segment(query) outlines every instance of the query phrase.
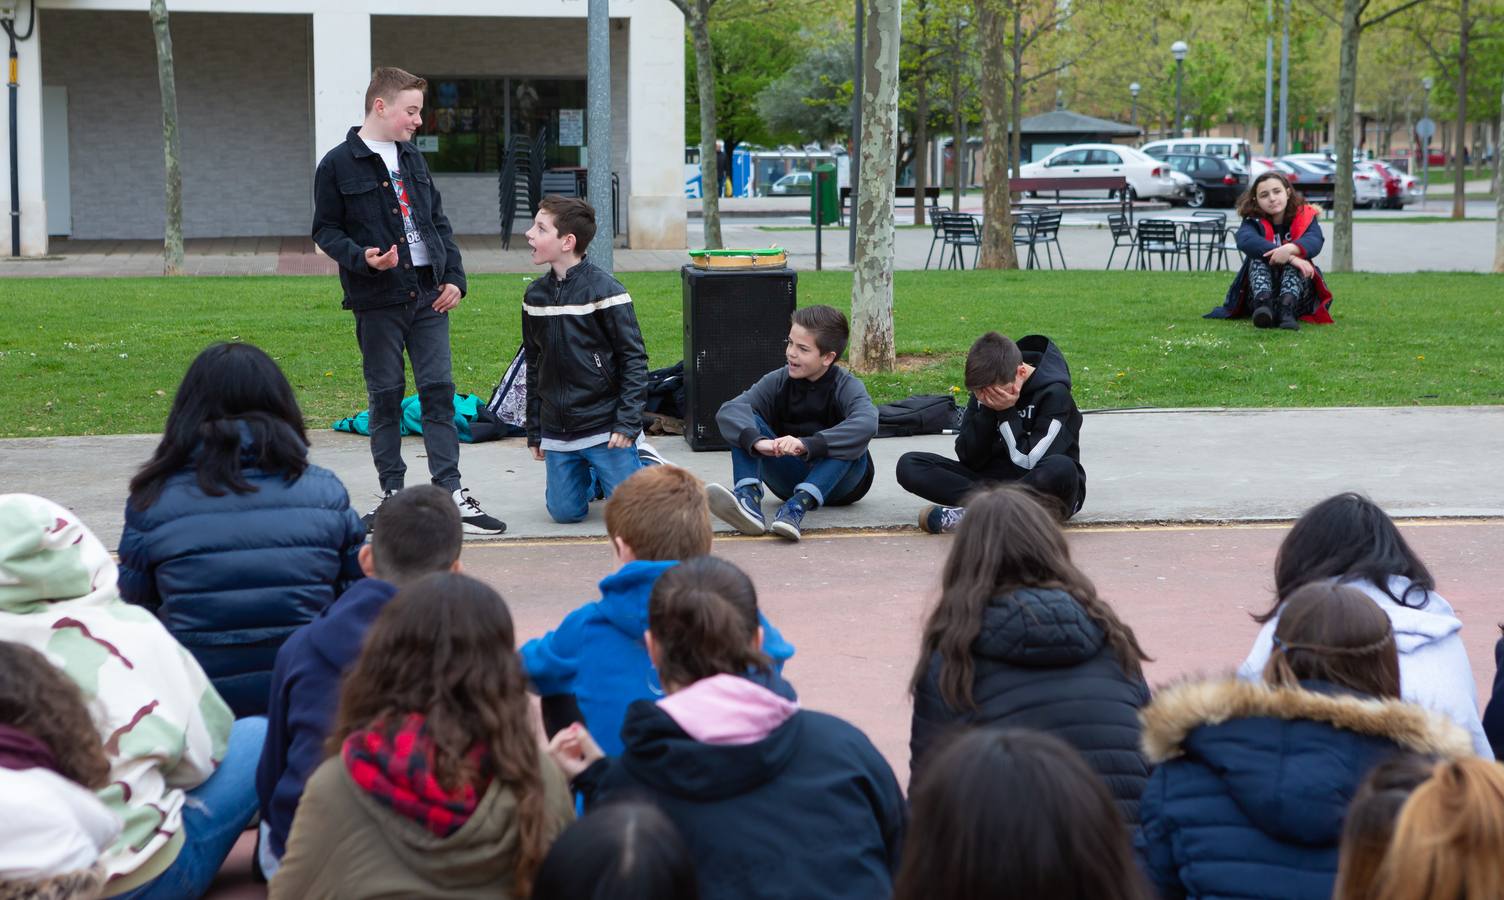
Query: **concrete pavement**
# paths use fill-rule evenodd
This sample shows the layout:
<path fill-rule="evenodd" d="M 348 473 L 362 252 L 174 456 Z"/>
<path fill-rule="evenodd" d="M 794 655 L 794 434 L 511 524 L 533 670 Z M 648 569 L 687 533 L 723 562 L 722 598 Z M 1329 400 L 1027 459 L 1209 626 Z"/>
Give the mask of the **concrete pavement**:
<path fill-rule="evenodd" d="M 1397 517 L 1504 517 L 1504 468 L 1495 463 L 1504 439 L 1504 407 L 1455 407 L 1169 410 L 1088 413 L 1084 420 L 1081 457 L 1088 474 L 1088 497 L 1077 522 L 1088 524 L 1289 520 L 1318 499 L 1343 490 L 1364 491 Z M 152 434 L 0 440 L 0 490 L 41 493 L 75 510 L 111 548 L 119 541 L 128 478 L 149 456 L 158 438 Z M 463 447 L 461 466 L 473 494 L 509 524 L 507 539 L 590 538 L 605 534 L 600 503 L 580 524 L 560 525 L 550 521 L 543 507 L 543 465 L 532 460 L 521 438 Z M 849 507 L 816 511 L 807 522 L 810 530 L 912 528 L 923 502 L 901 490 L 892 477 L 899 454 L 912 450 L 952 453 L 951 436 L 877 440 L 871 445 L 878 475 L 868 497 Z M 334 471 L 350 489 L 353 504 L 362 511 L 375 503 L 376 483 L 366 438 L 328 431 L 312 431 L 313 461 Z M 685 466 L 709 482 L 729 479 L 729 454 L 692 452 L 680 438 L 653 438 L 653 442 L 670 461 Z M 420 438 L 403 441 L 411 483 L 427 476 Z"/>

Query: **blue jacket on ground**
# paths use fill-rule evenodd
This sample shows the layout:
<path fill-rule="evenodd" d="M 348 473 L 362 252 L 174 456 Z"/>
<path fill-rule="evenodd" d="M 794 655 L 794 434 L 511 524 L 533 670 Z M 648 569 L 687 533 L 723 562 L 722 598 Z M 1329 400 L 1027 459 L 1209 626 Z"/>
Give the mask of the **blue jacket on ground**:
<path fill-rule="evenodd" d="M 248 426 L 242 423 L 242 474 L 257 490 L 214 497 L 201 492 L 192 466 L 170 475 L 156 502 L 141 511 L 128 501 L 119 549 L 121 597 L 154 612 L 174 637 L 195 656 L 237 718 L 265 713 L 272 667 L 279 647 L 293 631 L 318 615 L 349 583 L 362 577 L 357 555 L 366 533 L 341 481 L 329 470 L 310 464 L 296 481 L 255 467 L 258 450 Z"/>
<path fill-rule="evenodd" d="M 305 782 L 325 759 L 324 742 L 333 727 L 338 707 L 342 676 L 359 656 L 367 630 L 398 590 L 393 584 L 373 577 L 359 580 L 315 619 L 295 632 L 277 653 L 267 711 L 268 729 L 256 775 L 256 786 L 262 820 L 267 826 L 272 854 L 281 859 Z"/>
<path fill-rule="evenodd" d="M 1163 898 L 1262 898 L 1328 900 L 1334 888 L 1343 820 L 1353 795 L 1371 768 L 1402 750 L 1454 758 L 1472 755 L 1470 736 L 1443 715 L 1403 702 L 1360 697 L 1323 682 L 1303 682 L 1303 689 L 1271 688 L 1261 683 L 1229 680 L 1182 684 L 1162 689 L 1144 712 L 1144 746 L 1151 763 L 1159 763 L 1141 797 L 1135 846 L 1140 862 Z"/>
<path fill-rule="evenodd" d="M 679 561 L 634 561 L 627 563 L 598 583 L 602 599 L 583 605 L 566 616 L 557 629 L 524 644 L 519 652 L 525 668 L 539 695 L 574 694 L 589 731 L 606 754 L 612 756 L 622 753 L 621 727 L 628 707 L 634 700 L 661 698 L 663 691 L 642 640 L 648 626 L 648 601 L 657 578 Z M 778 672 L 796 650 L 759 612 L 764 635 L 763 648 Z"/>

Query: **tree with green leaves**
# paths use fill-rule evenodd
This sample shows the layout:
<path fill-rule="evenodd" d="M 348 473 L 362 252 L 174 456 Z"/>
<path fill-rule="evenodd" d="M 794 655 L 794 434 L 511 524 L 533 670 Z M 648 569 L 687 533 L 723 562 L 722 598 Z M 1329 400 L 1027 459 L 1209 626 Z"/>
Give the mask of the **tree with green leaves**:
<path fill-rule="evenodd" d="M 976 268 L 1015 269 L 1019 266 L 1012 236 L 1013 224 L 1009 170 L 1009 132 L 1006 52 L 1007 34 L 1012 21 L 1010 4 L 1005 0 L 976 0 L 976 12 L 981 54 L 980 66 L 981 74 L 982 126 L 984 146 L 983 228 Z"/>
<path fill-rule="evenodd" d="M 860 176 L 853 212 L 856 246 L 851 308 L 852 338 L 849 358 L 854 372 L 892 371 L 895 361 L 893 318 L 894 220 L 895 169 L 898 123 L 899 50 L 901 39 L 901 0 L 859 0 L 864 4 L 863 65 L 859 73 L 862 102 Z"/>
<path fill-rule="evenodd" d="M 814 30 L 803 36 L 804 49 L 799 59 L 784 74 L 768 83 L 756 97 L 756 109 L 769 132 L 775 137 L 801 142 L 812 140 L 824 143 L 849 136 L 851 128 L 851 110 L 854 56 L 850 26 L 843 23 Z"/>
<path fill-rule="evenodd" d="M 155 41 L 162 110 L 165 169 L 165 198 L 164 275 L 184 275 L 183 216 L 181 167 L 181 143 L 178 130 L 174 64 L 170 29 L 165 0 L 151 0 L 150 15 Z"/>
<path fill-rule="evenodd" d="M 806 40 L 799 30 L 799 16 L 782 7 L 764 9 L 759 5 L 727 3 L 711 26 L 718 136 L 723 148 L 721 156 L 728 161 L 737 147 L 744 143 L 771 144 L 789 136 L 771 131 L 758 108 L 757 98 L 767 86 L 780 78 L 803 59 Z M 695 56 L 691 45 L 686 56 L 686 91 L 687 95 L 686 142 L 700 144 L 700 107 Z"/>
<path fill-rule="evenodd" d="M 705 249 L 721 249 L 722 245 L 719 199 L 721 181 L 717 157 L 717 116 L 714 57 L 710 32 L 710 13 L 717 0 L 670 0 L 684 15 L 696 61 L 696 82 L 700 116 L 700 156 L 703 235 Z"/>

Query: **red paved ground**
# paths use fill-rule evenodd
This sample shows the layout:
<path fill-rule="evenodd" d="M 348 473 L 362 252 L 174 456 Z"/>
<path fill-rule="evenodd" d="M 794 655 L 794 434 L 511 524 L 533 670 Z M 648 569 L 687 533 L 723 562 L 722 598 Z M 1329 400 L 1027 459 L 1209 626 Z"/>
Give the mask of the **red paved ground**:
<path fill-rule="evenodd" d="M 793 546 L 776 539 L 716 539 L 715 552 L 743 567 L 755 579 L 762 608 L 799 650 L 785 671 L 806 706 L 839 714 L 865 730 L 890 761 L 901 781 L 907 782 L 909 703 L 905 688 L 916 658 L 920 623 L 933 595 L 949 539 L 909 533 L 815 537 Z M 1187 673 L 1228 671 L 1241 662 L 1257 629 L 1247 613 L 1264 609 L 1270 598 L 1274 554 L 1287 528 L 1282 526 L 1072 529 L 1069 536 L 1075 557 L 1155 659 L 1147 671 L 1153 685 Z M 1456 607 L 1483 703 L 1493 679 L 1493 647 L 1504 612 L 1504 521 L 1407 523 L 1404 533 L 1438 579 L 1439 591 Z M 595 598 L 595 582 L 611 571 L 611 556 L 605 542 L 516 544 L 468 547 L 462 558 L 467 572 L 497 587 L 510 604 L 521 640 L 541 634 L 579 603 Z M 260 893 L 243 887 L 215 893 L 220 897 L 255 897 Z M 226 872 L 241 870 L 234 859 Z"/>

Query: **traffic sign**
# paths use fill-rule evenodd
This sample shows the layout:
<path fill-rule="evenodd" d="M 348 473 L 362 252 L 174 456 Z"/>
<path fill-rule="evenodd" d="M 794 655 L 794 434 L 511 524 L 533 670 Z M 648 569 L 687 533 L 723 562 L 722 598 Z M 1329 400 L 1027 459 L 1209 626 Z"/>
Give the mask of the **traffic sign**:
<path fill-rule="evenodd" d="M 1436 125 L 1435 121 L 1428 117 L 1418 120 L 1415 124 L 1415 132 L 1418 137 L 1424 140 L 1428 140 L 1434 136 L 1436 132 Z"/>

